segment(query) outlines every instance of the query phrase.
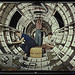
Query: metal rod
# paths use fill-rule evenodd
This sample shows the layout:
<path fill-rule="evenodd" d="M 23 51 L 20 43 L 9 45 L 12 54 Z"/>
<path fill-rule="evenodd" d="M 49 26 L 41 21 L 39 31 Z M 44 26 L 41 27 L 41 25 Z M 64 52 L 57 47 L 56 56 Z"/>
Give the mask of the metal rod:
<path fill-rule="evenodd" d="M 56 30 L 58 30 L 58 31 L 70 26 L 74 26 L 75 22 L 71 24 L 63 27 L 62 28 L 58 28 L 52 33 L 56 33 Z"/>
<path fill-rule="evenodd" d="M 12 28 L 14 27 L 7 26 L 0 24 L 0 27 L 8 28 L 14 30 L 15 31 L 19 31 L 19 30 Z"/>

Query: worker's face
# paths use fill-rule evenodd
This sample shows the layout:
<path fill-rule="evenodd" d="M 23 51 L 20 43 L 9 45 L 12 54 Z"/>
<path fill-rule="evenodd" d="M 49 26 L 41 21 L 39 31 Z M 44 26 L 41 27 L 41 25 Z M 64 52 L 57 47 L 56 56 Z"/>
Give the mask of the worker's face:
<path fill-rule="evenodd" d="M 21 33 L 17 33 L 15 34 L 19 37 L 21 37 L 22 34 Z"/>
<path fill-rule="evenodd" d="M 47 35 L 50 37 L 52 37 L 52 35 Z"/>
<path fill-rule="evenodd" d="M 41 21 L 39 20 L 37 20 L 36 25 L 40 25 L 41 23 Z"/>

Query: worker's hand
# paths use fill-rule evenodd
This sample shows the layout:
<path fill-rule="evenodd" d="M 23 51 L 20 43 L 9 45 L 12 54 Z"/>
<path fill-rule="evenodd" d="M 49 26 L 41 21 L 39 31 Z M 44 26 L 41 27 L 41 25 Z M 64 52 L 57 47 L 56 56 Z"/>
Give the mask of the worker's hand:
<path fill-rule="evenodd" d="M 25 40 L 24 41 L 25 43 Z"/>
<path fill-rule="evenodd" d="M 11 41 L 10 43 L 6 43 L 9 45 L 13 44 Z"/>
<path fill-rule="evenodd" d="M 24 56 L 26 57 L 27 56 L 26 52 Z"/>
<path fill-rule="evenodd" d="M 24 37 L 20 40 L 22 44 L 23 40 L 24 42 Z"/>

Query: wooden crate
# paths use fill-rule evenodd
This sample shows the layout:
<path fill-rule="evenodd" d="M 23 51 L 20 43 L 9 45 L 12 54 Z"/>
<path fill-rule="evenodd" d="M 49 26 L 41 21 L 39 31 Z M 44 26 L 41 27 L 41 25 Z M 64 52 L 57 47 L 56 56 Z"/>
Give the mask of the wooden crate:
<path fill-rule="evenodd" d="M 42 47 L 34 47 L 30 49 L 30 57 L 35 58 L 41 58 L 42 56 Z"/>

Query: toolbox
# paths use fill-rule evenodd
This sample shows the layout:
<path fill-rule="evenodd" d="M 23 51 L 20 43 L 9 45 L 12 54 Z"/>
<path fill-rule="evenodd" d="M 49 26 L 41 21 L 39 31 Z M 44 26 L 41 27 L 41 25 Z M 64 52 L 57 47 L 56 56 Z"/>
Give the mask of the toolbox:
<path fill-rule="evenodd" d="M 42 47 L 32 47 L 30 50 L 30 57 L 35 58 L 42 58 Z"/>

